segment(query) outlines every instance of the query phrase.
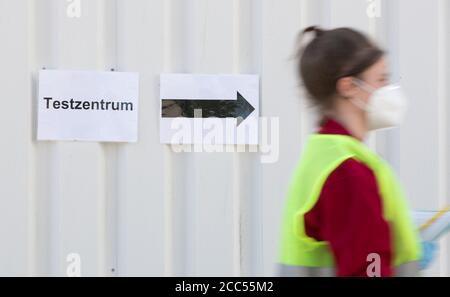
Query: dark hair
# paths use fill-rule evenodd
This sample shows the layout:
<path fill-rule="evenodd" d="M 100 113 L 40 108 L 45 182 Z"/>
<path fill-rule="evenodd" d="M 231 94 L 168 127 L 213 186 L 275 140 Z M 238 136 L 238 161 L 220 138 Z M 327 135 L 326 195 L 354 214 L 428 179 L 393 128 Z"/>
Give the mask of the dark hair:
<path fill-rule="evenodd" d="M 333 102 L 333 98 L 336 93 L 336 83 L 341 78 L 349 76 L 358 76 L 368 68 L 374 64 L 384 55 L 384 51 L 374 44 L 363 34 L 355 30 L 348 28 L 339 28 L 331 30 L 325 30 L 313 26 L 305 29 L 300 35 L 300 41 L 308 31 L 316 33 L 313 39 L 305 48 L 300 47 L 297 54 L 299 61 L 299 75 L 304 85 L 313 104 L 325 109 L 332 106 Z"/>

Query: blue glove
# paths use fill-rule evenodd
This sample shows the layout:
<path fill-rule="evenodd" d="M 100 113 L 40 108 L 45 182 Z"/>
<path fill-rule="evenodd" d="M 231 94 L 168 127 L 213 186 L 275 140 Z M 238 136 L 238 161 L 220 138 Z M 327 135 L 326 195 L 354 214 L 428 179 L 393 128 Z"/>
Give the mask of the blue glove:
<path fill-rule="evenodd" d="M 420 269 L 423 270 L 429 268 L 430 265 L 433 260 L 436 253 L 437 248 L 438 248 L 437 244 L 433 241 L 423 241 L 422 244 L 422 251 L 423 253 L 422 258 L 420 261 Z"/>

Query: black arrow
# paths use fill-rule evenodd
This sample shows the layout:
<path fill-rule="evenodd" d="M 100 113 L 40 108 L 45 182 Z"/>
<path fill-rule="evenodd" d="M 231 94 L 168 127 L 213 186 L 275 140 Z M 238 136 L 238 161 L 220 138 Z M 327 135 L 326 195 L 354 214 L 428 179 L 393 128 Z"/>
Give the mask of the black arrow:
<path fill-rule="evenodd" d="M 201 111 L 201 117 L 204 118 L 214 117 L 219 118 L 236 118 L 238 122 L 237 126 L 248 117 L 255 109 L 238 91 L 237 93 L 237 99 L 221 99 L 217 100 L 211 99 L 202 100 L 190 99 L 162 99 L 162 118 L 178 118 L 176 117 L 195 118 L 195 111 Z"/>

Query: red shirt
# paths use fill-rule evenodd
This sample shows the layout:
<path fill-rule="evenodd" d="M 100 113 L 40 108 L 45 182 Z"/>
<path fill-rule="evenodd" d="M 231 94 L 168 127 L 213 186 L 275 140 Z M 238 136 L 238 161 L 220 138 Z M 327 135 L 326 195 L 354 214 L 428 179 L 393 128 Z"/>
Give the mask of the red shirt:
<path fill-rule="evenodd" d="M 305 216 L 305 230 L 308 236 L 315 238 L 316 240 L 329 242 L 335 261 L 338 276 L 367 276 L 367 268 L 374 260 L 367 261 L 368 254 L 377 253 L 381 259 L 381 276 L 392 276 L 391 260 L 392 256 L 390 231 L 388 223 L 383 219 L 381 198 L 374 174 L 367 166 L 353 158 L 345 161 L 330 174 L 325 182 L 317 203 Z M 343 126 L 331 119 L 327 119 L 320 129 L 319 134 L 336 134 L 352 136 Z"/>

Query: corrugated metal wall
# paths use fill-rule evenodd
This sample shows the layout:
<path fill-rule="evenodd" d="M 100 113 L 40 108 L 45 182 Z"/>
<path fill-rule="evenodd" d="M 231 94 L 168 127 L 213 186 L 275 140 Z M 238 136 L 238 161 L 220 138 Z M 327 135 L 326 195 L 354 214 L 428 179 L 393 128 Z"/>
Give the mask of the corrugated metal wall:
<path fill-rule="evenodd" d="M 450 7 L 445 0 L 280 0 L 81 0 L 81 18 L 70 18 L 67 13 L 71 0 L 0 0 L 0 97 L 1 144 L 0 165 L 0 275 L 66 275 L 68 254 L 80 254 L 82 276 L 122 275 L 257 276 L 273 275 L 281 210 L 290 175 L 306 135 L 311 131 L 313 116 L 300 102 L 292 57 L 297 32 L 309 24 L 320 24 L 325 27 L 352 26 L 370 33 L 389 49 L 394 80 L 400 80 L 410 95 L 411 108 L 405 125 L 399 130 L 380 133 L 368 142 L 391 162 L 400 176 L 412 205 L 416 208 L 434 209 L 448 203 L 448 134 L 449 30 L 447 18 Z M 198 73 L 249 73 L 261 75 L 261 107 L 263 116 L 279 118 L 279 160 L 272 164 L 262 164 L 258 153 L 174 153 L 170 147 L 159 144 L 159 74 L 169 72 Z M 141 84 L 139 142 L 135 144 L 108 144 L 35 141 L 36 117 L 37 71 L 44 67 L 48 69 L 67 69 L 135 71 L 141 74 Z M 448 240 L 441 245 L 440 257 L 428 275 L 449 275 Z M 381 5 L 374 15 L 366 11 L 372 5 Z"/>

